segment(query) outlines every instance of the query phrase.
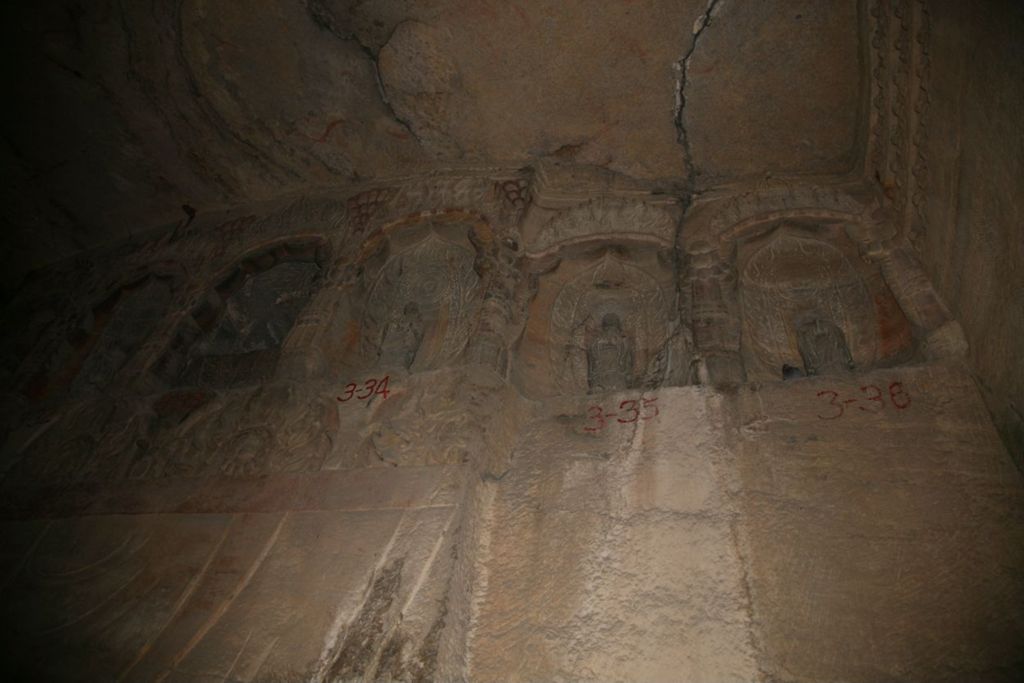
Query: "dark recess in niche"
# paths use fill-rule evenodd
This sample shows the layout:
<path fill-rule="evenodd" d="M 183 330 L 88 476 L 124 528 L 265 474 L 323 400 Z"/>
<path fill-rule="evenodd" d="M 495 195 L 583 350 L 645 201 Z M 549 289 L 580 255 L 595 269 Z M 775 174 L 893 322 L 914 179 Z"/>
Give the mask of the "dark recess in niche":
<path fill-rule="evenodd" d="M 167 385 L 225 388 L 264 381 L 273 375 L 285 339 L 316 289 L 326 264 L 326 249 L 321 239 L 280 242 L 246 257 L 219 279 L 179 329 L 156 369 L 156 376 Z"/>

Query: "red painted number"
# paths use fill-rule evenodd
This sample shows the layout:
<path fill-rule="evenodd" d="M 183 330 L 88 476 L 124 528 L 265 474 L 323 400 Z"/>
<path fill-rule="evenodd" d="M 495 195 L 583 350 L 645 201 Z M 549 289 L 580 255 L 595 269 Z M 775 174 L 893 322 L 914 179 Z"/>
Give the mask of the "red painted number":
<path fill-rule="evenodd" d="M 346 402 L 352 398 L 357 386 L 355 383 L 349 383 L 346 387 L 346 393 L 344 397 L 337 397 L 337 400 L 341 402 Z"/>
<path fill-rule="evenodd" d="M 842 416 L 844 412 L 844 406 L 836 401 L 839 395 L 837 392 L 830 390 L 824 390 L 817 393 L 818 398 L 831 393 L 832 398 L 830 399 L 829 404 L 836 409 L 835 413 L 831 415 L 826 415 L 818 414 L 817 416 L 821 419 L 831 420 L 832 419 L 836 419 Z"/>
<path fill-rule="evenodd" d="M 655 398 L 642 398 L 642 407 L 646 409 L 650 408 L 653 409 L 653 413 L 648 410 L 647 414 L 643 415 L 641 419 L 648 420 L 658 416 L 659 412 L 658 406 L 655 404 L 658 398 L 654 397 Z"/>
<path fill-rule="evenodd" d="M 621 417 L 617 418 L 617 422 L 624 424 L 636 422 L 639 418 L 640 413 L 637 407 L 637 400 L 624 400 L 619 405 L 619 410 L 624 411 L 631 412 L 633 416 L 629 419 L 624 419 Z"/>
<path fill-rule="evenodd" d="M 595 426 L 588 426 L 583 429 L 589 432 L 596 432 L 604 428 L 606 421 L 601 406 L 592 406 L 588 408 L 588 418 L 595 421 Z"/>
<path fill-rule="evenodd" d="M 817 414 L 818 418 L 828 420 L 838 419 L 843 416 L 847 405 L 864 402 L 868 405 L 858 405 L 858 410 L 870 413 L 880 413 L 885 407 L 883 390 L 873 384 L 860 387 L 860 392 L 864 395 L 860 398 L 848 398 L 841 401 L 839 393 L 833 390 L 822 390 L 817 393 L 818 398 L 829 397 L 829 405 L 833 409 L 827 414 Z M 890 401 L 896 409 L 903 410 L 911 405 L 911 397 L 900 381 L 889 383 L 888 390 Z"/>
<path fill-rule="evenodd" d="M 359 400 L 365 400 L 372 396 L 377 383 L 377 379 L 370 379 L 365 382 L 364 388 L 364 392 L 356 395 Z"/>
<path fill-rule="evenodd" d="M 610 419 L 615 418 L 615 422 L 622 424 L 629 424 L 652 419 L 658 416 L 659 410 L 656 404 L 657 398 L 641 398 L 635 399 L 622 400 L 618 405 L 618 412 L 605 413 L 602 406 L 590 406 L 587 410 L 588 425 L 584 427 L 584 431 L 591 432 L 596 432 L 604 429 Z"/>
<path fill-rule="evenodd" d="M 866 400 L 875 403 L 876 407 L 872 409 L 866 408 L 862 406 L 858 406 L 859 410 L 872 413 L 881 411 L 884 407 L 884 403 L 881 390 L 877 386 L 871 385 L 860 387 L 861 393 L 869 394 L 866 398 Z M 869 391 L 873 390 L 874 394 L 870 396 Z"/>
<path fill-rule="evenodd" d="M 375 396 L 380 395 L 383 399 L 387 399 L 389 395 L 388 385 L 389 375 L 381 379 L 370 379 L 365 381 L 361 390 L 357 394 L 356 392 L 358 385 L 355 383 L 349 383 L 343 396 L 336 397 L 339 402 L 346 402 L 354 398 L 361 400 L 368 400 Z"/>
<path fill-rule="evenodd" d="M 383 399 L 387 399 L 389 395 L 388 386 L 389 376 L 385 376 L 382 380 L 379 381 L 375 390 L 373 394 L 381 395 Z"/>
<path fill-rule="evenodd" d="M 905 390 L 901 382 L 892 382 L 889 387 L 890 400 L 897 409 L 902 410 L 910 406 L 911 400 L 910 396 Z M 898 399 L 897 397 L 903 397 Z"/>

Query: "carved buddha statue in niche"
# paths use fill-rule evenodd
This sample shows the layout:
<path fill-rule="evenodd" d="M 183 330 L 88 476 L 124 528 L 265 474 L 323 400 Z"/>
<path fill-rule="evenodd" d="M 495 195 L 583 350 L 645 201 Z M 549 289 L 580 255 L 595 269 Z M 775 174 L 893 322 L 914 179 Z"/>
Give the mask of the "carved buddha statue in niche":
<path fill-rule="evenodd" d="M 616 313 L 608 313 L 603 316 L 600 328 L 594 335 L 587 346 L 587 363 L 589 392 L 594 393 L 624 389 L 631 386 L 633 378 L 633 364 L 634 358 L 633 341 L 623 330 L 621 320 Z"/>
<path fill-rule="evenodd" d="M 845 372 L 854 369 L 854 363 L 843 331 L 833 321 L 820 317 L 814 317 L 797 324 L 797 338 L 798 348 L 804 364 L 804 369 L 807 376 Z"/>
<path fill-rule="evenodd" d="M 419 349 L 424 333 L 424 323 L 418 305 L 414 302 L 407 302 L 404 307 L 401 315 L 388 321 L 384 328 L 378 353 L 379 364 L 384 367 L 399 367 L 410 368 L 414 361 Z"/>

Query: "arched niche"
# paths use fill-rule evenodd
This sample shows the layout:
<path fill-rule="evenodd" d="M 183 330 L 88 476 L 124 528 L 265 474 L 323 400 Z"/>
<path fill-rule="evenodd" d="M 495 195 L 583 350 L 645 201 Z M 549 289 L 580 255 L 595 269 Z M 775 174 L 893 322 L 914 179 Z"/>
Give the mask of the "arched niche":
<path fill-rule="evenodd" d="M 157 376 L 167 385 L 223 388 L 264 381 L 272 376 L 283 345 L 297 318 L 319 285 L 327 262 L 327 248 L 320 238 L 293 238 L 265 246 L 248 254 L 216 279 L 215 284 L 181 324 L 155 370 Z"/>
<path fill-rule="evenodd" d="M 480 275 L 477 270 L 481 245 L 490 242 L 490 233 L 485 223 L 470 214 L 450 213 L 445 215 L 404 220 L 375 235 L 364 247 L 356 267 L 358 274 L 343 296 L 342 309 L 335 318 L 335 334 L 340 373 L 373 369 L 414 372 L 442 367 L 451 363 L 464 351 L 475 322 L 483 295 Z"/>
<path fill-rule="evenodd" d="M 536 274 L 538 288 L 529 309 L 526 328 L 515 353 L 513 377 L 520 390 L 530 396 L 578 395 L 688 383 L 690 367 L 690 336 L 680 321 L 678 300 L 670 254 L 654 248 L 630 248 L 602 243 L 590 245 L 589 249 L 567 251 L 544 272 Z M 534 263 L 533 268 L 543 268 L 546 264 Z"/>
<path fill-rule="evenodd" d="M 32 399 L 42 399 L 68 391 L 75 396 L 104 392 L 114 383 L 120 371 L 139 350 L 168 314 L 175 292 L 181 284 L 181 273 L 173 268 L 162 268 L 133 275 L 94 304 L 87 306 L 70 321 L 55 321 L 39 337 L 39 345 L 29 363 L 33 367 L 21 386 L 21 392 Z"/>
<path fill-rule="evenodd" d="M 748 380 L 777 380 L 805 375 L 842 373 L 897 362 L 909 356 L 912 344 L 911 328 L 876 266 L 864 261 L 842 227 L 785 223 L 752 231 L 736 246 L 742 328 L 742 354 Z"/>

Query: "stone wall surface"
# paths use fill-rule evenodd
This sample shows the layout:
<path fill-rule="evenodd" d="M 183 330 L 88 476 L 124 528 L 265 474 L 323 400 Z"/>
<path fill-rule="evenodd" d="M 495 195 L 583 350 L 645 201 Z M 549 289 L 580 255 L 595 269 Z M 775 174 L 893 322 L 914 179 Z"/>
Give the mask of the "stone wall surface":
<path fill-rule="evenodd" d="M 48 260 L 6 300 L 0 354 L 0 624 L 0 676 L 14 680 L 257 681 L 1013 681 L 1024 675 L 1024 484 L 1020 478 L 1019 243 L 1017 15 L 918 0 L 668 3 L 463 2 L 263 2 L 251 8 L 192 0 L 174 3 L 61 3 L 9 9 L 29 27 L 11 49 L 44 59 L 46 79 L 19 78 L 14 92 L 46 112 L 4 123 L 15 243 L 4 282 Z M 90 102 L 66 131 L 57 109 Z M 117 233 L 132 234 L 121 246 L 91 249 Z M 25 237 L 50 225 L 46 244 Z M 77 129 L 96 132 L 75 149 Z"/>
<path fill-rule="evenodd" d="M 923 145 L 928 184 L 919 195 L 917 208 L 928 228 L 920 233 L 920 251 L 933 280 L 971 341 L 971 356 L 996 425 L 1018 463 L 1024 463 L 1024 370 L 1018 360 L 1024 336 L 1024 310 L 1019 301 L 1024 287 L 1024 247 L 1022 207 L 1024 200 L 1024 139 L 1017 113 L 1024 104 L 1024 70 L 1021 47 L 1024 30 L 1024 13 L 1017 2 L 993 2 L 971 9 L 959 3 L 931 2 L 931 76 L 928 82 L 927 136 Z"/>
<path fill-rule="evenodd" d="M 70 484 L 41 490 L 8 481 L 5 487 L 4 615 L 7 673 L 65 680 L 562 680 L 1013 680 L 1019 671 L 1024 622 L 1018 609 L 1024 590 L 1024 486 L 992 429 L 973 383 L 960 367 L 936 364 L 719 390 L 697 387 L 629 391 L 528 403 L 507 398 L 488 438 L 490 448 L 507 448 L 506 457 L 495 459 L 484 444 L 470 450 L 467 464 L 405 465 L 299 473 Z M 432 383 L 416 389 L 433 401 Z"/>
<path fill-rule="evenodd" d="M 1020 675 L 1024 622 L 1020 611 L 1009 606 L 1024 603 L 1024 491 L 1020 474 L 1001 447 L 973 381 L 959 366 L 930 365 L 881 370 L 851 378 L 822 378 L 744 388 L 737 396 L 741 503 L 750 595 L 754 610 L 760 662 L 769 680 L 803 681 L 952 680 L 1011 681 Z"/>
<path fill-rule="evenodd" d="M 744 569 L 737 543 L 736 454 L 728 448 L 722 396 L 701 388 L 674 388 L 649 392 L 613 393 L 584 400 L 547 402 L 537 408 L 541 418 L 527 425 L 513 451 L 511 469 L 496 483 L 486 553 L 479 559 L 484 580 L 474 594 L 475 611 L 469 647 L 469 677 L 474 680 L 687 680 L 744 681 L 757 679 L 750 607 L 744 587 Z"/>
<path fill-rule="evenodd" d="M 13 256 L 0 278 L 3 293 L 11 291 L 28 271 L 89 249 L 168 230 L 191 216 L 297 191 L 444 168 L 574 161 L 658 182 L 675 192 L 687 187 L 698 171 L 720 182 L 772 173 L 847 172 L 853 168 L 862 142 L 859 100 L 864 81 L 858 54 L 865 42 L 856 1 L 757 3 L 655 0 L 589 2 L 462 0 L 305 0 L 290 2 L 251 0 L 245 6 L 200 0 L 131 3 L 114 0 L 52 0 L 46 3 L 9 2 L 1 10 L 10 105 L 0 126 L 4 183 L 3 246 Z"/>

